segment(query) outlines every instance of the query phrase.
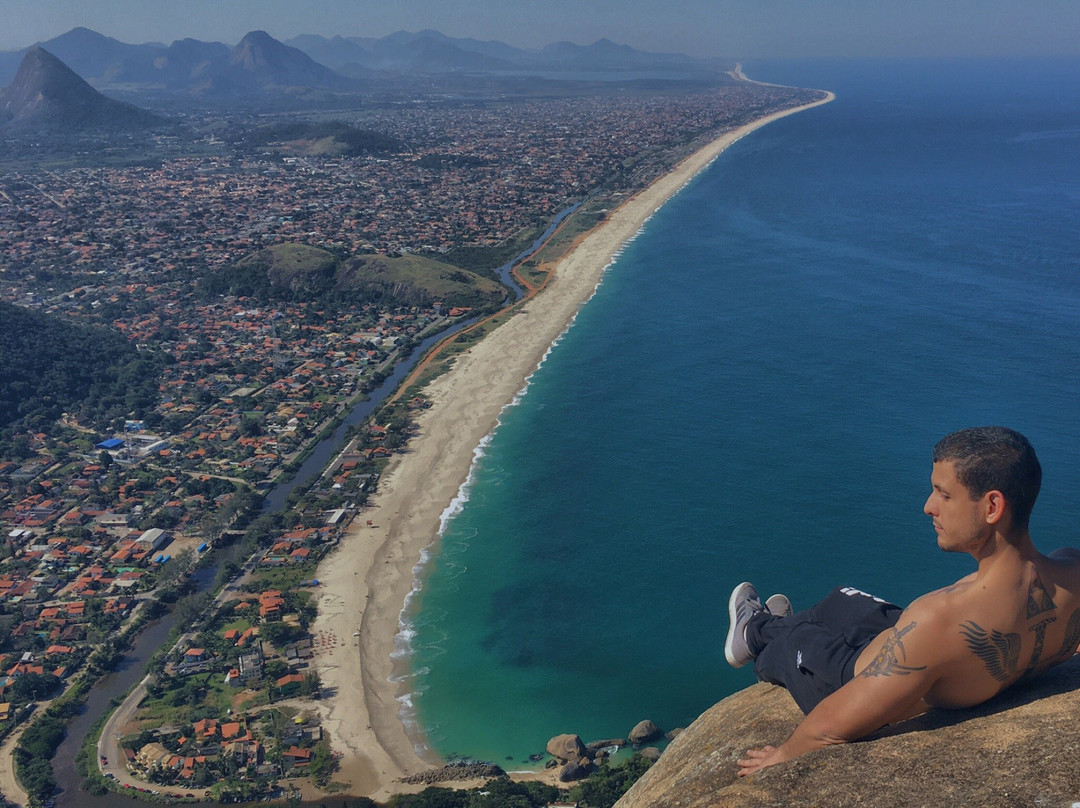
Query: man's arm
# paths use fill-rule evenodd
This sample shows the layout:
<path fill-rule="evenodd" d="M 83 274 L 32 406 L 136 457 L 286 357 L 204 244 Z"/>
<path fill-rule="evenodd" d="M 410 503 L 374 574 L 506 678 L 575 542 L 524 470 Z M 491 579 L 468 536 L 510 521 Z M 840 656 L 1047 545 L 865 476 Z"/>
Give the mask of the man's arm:
<path fill-rule="evenodd" d="M 886 637 L 879 652 L 860 674 L 821 702 L 805 717 L 788 740 L 780 746 L 749 750 L 739 762 L 739 776 L 746 776 L 768 767 L 825 746 L 853 741 L 889 724 L 915 716 L 925 711 L 924 696 L 939 676 L 940 656 L 934 652 L 933 632 L 906 612 Z"/>

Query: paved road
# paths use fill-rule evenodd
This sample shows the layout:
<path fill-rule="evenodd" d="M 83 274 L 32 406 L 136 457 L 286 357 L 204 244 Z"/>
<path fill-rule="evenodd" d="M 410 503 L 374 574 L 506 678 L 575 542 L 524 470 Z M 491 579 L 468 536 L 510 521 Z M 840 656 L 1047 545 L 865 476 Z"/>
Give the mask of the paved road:
<path fill-rule="evenodd" d="M 28 796 L 19 784 L 15 776 L 12 753 L 22 733 L 29 724 L 25 722 L 8 735 L 0 747 L 0 792 L 7 800 L 20 808 L 28 804 Z"/>
<path fill-rule="evenodd" d="M 97 747 L 98 760 L 101 771 L 107 776 L 111 775 L 118 783 L 180 796 L 187 794 L 192 794 L 200 798 L 206 798 L 209 790 L 185 786 L 181 787 L 152 784 L 134 777 L 127 771 L 125 757 L 119 745 L 122 727 L 132 719 L 138 706 L 146 695 L 146 686 L 151 676 L 147 675 L 131 692 L 128 697 L 110 716 L 100 734 Z"/>

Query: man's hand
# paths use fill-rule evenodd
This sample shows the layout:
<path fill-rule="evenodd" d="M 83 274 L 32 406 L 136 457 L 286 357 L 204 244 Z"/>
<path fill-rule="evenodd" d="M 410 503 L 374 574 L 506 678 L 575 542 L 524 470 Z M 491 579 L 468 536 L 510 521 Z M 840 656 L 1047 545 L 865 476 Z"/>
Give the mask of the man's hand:
<path fill-rule="evenodd" d="M 743 777 L 826 746 L 846 743 L 861 738 L 885 725 L 917 715 L 927 709 L 923 697 L 939 676 L 941 654 L 934 649 L 934 643 L 940 644 L 941 631 L 933 630 L 941 619 L 932 612 L 927 619 L 932 629 L 916 631 L 925 608 L 916 601 L 901 617 L 896 626 L 879 635 L 876 656 L 851 680 L 816 705 L 781 746 L 747 750 L 744 758 L 738 761 L 738 776 Z"/>
<path fill-rule="evenodd" d="M 760 749 L 751 749 L 746 752 L 746 757 L 738 761 L 738 777 L 745 777 L 755 773 L 765 768 L 787 760 L 787 756 L 782 754 L 779 748 L 771 746 L 766 746 Z"/>

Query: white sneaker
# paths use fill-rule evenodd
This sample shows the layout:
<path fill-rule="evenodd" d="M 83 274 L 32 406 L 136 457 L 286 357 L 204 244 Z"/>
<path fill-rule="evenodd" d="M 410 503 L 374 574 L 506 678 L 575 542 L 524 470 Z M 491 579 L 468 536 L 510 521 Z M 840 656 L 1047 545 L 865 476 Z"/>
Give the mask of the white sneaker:
<path fill-rule="evenodd" d="M 725 657 L 730 665 L 737 668 L 744 666 L 754 658 L 746 641 L 746 626 L 750 619 L 755 615 L 765 611 L 755 587 L 750 582 L 743 582 L 733 590 L 729 599 L 729 628 L 725 643 Z"/>
<path fill-rule="evenodd" d="M 771 615 L 779 617 L 786 617 L 793 614 L 793 607 L 788 597 L 780 593 L 770 596 L 765 602 L 765 608 Z"/>

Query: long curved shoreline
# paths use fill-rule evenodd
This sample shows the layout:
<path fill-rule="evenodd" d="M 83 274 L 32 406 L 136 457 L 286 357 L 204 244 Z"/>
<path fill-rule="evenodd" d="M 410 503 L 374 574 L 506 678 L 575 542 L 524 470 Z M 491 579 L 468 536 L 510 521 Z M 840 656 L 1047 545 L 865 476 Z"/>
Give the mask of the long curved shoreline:
<path fill-rule="evenodd" d="M 748 133 L 782 117 L 832 101 L 835 96 L 829 92 L 819 101 L 767 115 L 726 133 L 684 159 L 673 170 L 621 204 L 601 225 L 584 236 L 557 264 L 545 289 L 483 340 L 457 358 L 451 370 L 431 383 L 425 391 L 433 405 L 418 417 L 419 430 L 406 453 L 396 455 L 382 479 L 370 510 L 357 520 L 342 543 L 320 566 L 319 615 L 312 629 L 321 644 L 315 664 L 324 685 L 333 695 L 320 704 L 323 723 L 336 749 L 344 753 L 338 778 L 349 781 L 349 793 L 381 800 L 404 789 L 396 779 L 441 764 L 407 729 L 400 716 L 408 660 L 395 653 L 401 616 L 414 585 L 415 571 L 427 549 L 438 542 L 442 517 L 472 470 L 476 449 L 496 427 L 500 412 L 521 392 L 529 376 L 595 290 L 617 253 L 644 225 L 651 215 L 728 147 Z"/>

